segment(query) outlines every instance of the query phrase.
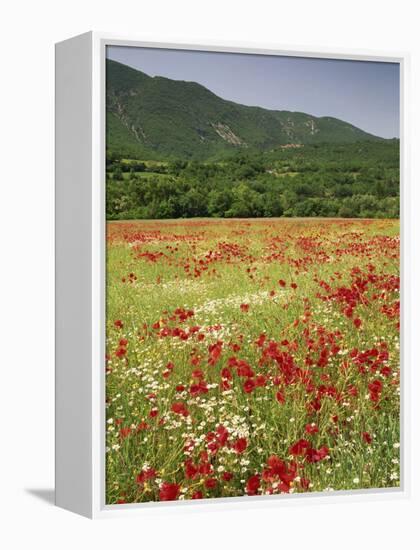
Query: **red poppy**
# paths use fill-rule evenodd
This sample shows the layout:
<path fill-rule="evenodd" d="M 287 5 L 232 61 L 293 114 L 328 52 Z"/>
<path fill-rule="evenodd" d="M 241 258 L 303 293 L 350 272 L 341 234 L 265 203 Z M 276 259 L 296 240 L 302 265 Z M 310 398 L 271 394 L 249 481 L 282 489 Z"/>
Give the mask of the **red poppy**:
<path fill-rule="evenodd" d="M 257 375 L 255 379 L 255 386 L 258 387 L 264 387 L 266 383 L 266 377 L 263 375 Z"/>
<path fill-rule="evenodd" d="M 246 438 L 242 437 L 236 440 L 233 445 L 234 450 L 239 454 L 243 453 L 246 449 L 248 444 Z"/>
<path fill-rule="evenodd" d="M 305 429 L 306 433 L 310 434 L 314 434 L 319 432 L 319 430 L 317 426 L 312 423 L 313 424 L 307 424 L 305 427 Z"/>
<path fill-rule="evenodd" d="M 150 479 L 152 479 L 156 477 L 156 471 L 152 468 L 147 468 L 145 469 L 144 469 L 137 475 L 136 480 L 137 483 L 141 484 Z"/>
<path fill-rule="evenodd" d="M 276 394 L 276 398 L 277 400 L 280 404 L 284 404 L 285 402 L 285 397 L 283 392 L 282 391 L 278 391 Z"/>
<path fill-rule="evenodd" d="M 200 380 L 198 384 L 192 384 L 190 387 L 189 391 L 191 395 L 196 396 L 196 395 L 208 393 L 208 388 L 206 383 L 204 380 Z"/>
<path fill-rule="evenodd" d="M 381 379 L 377 379 L 367 385 L 370 393 L 370 400 L 376 403 L 379 401 L 382 390 L 383 385 Z"/>
<path fill-rule="evenodd" d="M 367 432 L 363 432 L 362 435 L 363 440 L 368 444 L 371 444 L 372 440 L 372 436 Z"/>
<path fill-rule="evenodd" d="M 149 425 L 145 422 L 143 421 L 139 423 L 137 427 L 137 431 L 147 430 L 149 427 Z"/>
<path fill-rule="evenodd" d="M 185 463 L 185 476 L 190 479 L 194 479 L 197 475 L 199 470 L 193 463 L 191 459 L 187 459 Z"/>
<path fill-rule="evenodd" d="M 262 476 L 264 480 L 271 483 L 276 480 L 280 479 L 284 483 L 291 483 L 295 476 L 295 470 L 294 466 L 288 465 L 285 462 L 275 455 L 271 455 L 266 462 L 268 467 L 263 470 Z"/>
<path fill-rule="evenodd" d="M 252 378 L 248 378 L 244 383 L 243 388 L 246 393 L 250 393 L 254 390 L 255 386 L 255 383 Z"/>
<path fill-rule="evenodd" d="M 127 351 L 125 347 L 120 347 L 116 350 L 115 355 L 118 357 L 124 357 L 122 356 L 126 355 Z"/>
<path fill-rule="evenodd" d="M 358 391 L 357 387 L 352 384 L 350 384 L 348 388 L 348 394 L 354 397 L 357 397 L 358 395 Z"/>
<path fill-rule="evenodd" d="M 174 402 L 171 407 L 171 410 L 175 413 L 181 415 L 185 417 L 189 416 L 189 412 L 184 403 L 182 402 Z"/>
<path fill-rule="evenodd" d="M 129 427 L 122 427 L 120 430 L 120 436 L 123 440 L 124 439 L 129 436 L 131 432 L 131 428 Z"/>
<path fill-rule="evenodd" d="M 226 367 L 224 367 L 221 371 L 221 377 L 227 379 L 227 380 L 231 380 L 232 379 L 232 375 L 230 369 Z"/>
<path fill-rule="evenodd" d="M 201 462 L 198 467 L 199 473 L 202 475 L 210 475 L 213 471 L 212 465 L 210 463 L 206 462 Z"/>
<path fill-rule="evenodd" d="M 178 498 L 180 491 L 180 485 L 173 483 L 167 482 L 163 482 L 160 488 L 159 495 L 160 502 L 161 501 L 170 501 L 175 500 Z"/>
<path fill-rule="evenodd" d="M 246 487 L 246 491 L 248 495 L 253 496 L 257 494 L 258 490 L 260 487 L 260 476 L 257 474 L 252 476 L 247 480 Z"/>
<path fill-rule="evenodd" d="M 206 479 L 204 484 L 206 488 L 210 489 L 214 489 L 217 485 L 217 479 L 213 478 L 209 478 L 207 479 Z"/>
<path fill-rule="evenodd" d="M 324 446 L 319 449 L 309 448 L 308 448 L 306 452 L 306 457 L 309 463 L 315 463 L 320 461 L 327 457 L 329 451 L 328 447 Z"/>
<path fill-rule="evenodd" d="M 219 425 L 216 430 L 216 436 L 215 436 L 217 440 L 219 445 L 222 446 L 226 445 L 228 439 L 229 433 L 227 429 L 222 425 Z"/>
<path fill-rule="evenodd" d="M 246 361 L 242 360 L 241 360 L 237 362 L 237 366 L 236 368 L 238 376 L 242 377 L 246 377 L 250 378 L 254 376 L 254 372 L 250 366 Z"/>
<path fill-rule="evenodd" d="M 264 344 L 266 340 L 266 335 L 264 334 L 260 334 L 260 335 L 256 341 L 257 342 L 255 342 L 258 347 L 262 347 Z"/>
<path fill-rule="evenodd" d="M 300 439 L 292 445 L 289 449 L 289 454 L 295 456 L 299 456 L 304 455 L 307 449 L 311 447 L 311 446 L 310 442 L 304 439 Z"/>
<path fill-rule="evenodd" d="M 204 371 L 203 373 L 202 369 L 195 369 L 191 374 L 192 377 L 200 380 L 204 378 Z"/>
<path fill-rule="evenodd" d="M 223 342 L 219 341 L 217 341 L 217 342 L 209 346 L 208 350 L 209 352 L 208 364 L 212 366 L 216 364 L 219 359 L 222 352 Z"/>

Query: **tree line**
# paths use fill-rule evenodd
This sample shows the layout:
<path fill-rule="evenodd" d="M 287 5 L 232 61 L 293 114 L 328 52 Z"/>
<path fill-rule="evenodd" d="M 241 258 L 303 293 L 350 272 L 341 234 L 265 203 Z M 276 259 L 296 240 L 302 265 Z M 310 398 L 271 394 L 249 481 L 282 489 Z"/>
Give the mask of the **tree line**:
<path fill-rule="evenodd" d="M 107 219 L 158 219 L 204 217 L 242 218 L 247 217 L 334 217 L 397 218 L 399 214 L 399 166 L 398 143 L 381 143 L 367 143 L 335 147 L 330 145 L 305 147 L 305 151 L 273 151 L 266 153 L 242 153 L 221 161 L 205 162 L 176 160 L 166 163 L 149 164 L 138 160 L 130 161 L 114 157 L 107 158 Z"/>

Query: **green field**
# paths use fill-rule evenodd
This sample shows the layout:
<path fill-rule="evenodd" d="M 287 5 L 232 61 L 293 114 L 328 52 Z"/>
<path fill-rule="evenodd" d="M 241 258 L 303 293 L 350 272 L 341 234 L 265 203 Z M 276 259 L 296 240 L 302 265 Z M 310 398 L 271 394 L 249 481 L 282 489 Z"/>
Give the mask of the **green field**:
<path fill-rule="evenodd" d="M 106 498 L 109 503 L 390 487 L 399 486 L 399 220 L 277 219 L 205 219 L 108 222 L 107 244 L 107 421 Z"/>

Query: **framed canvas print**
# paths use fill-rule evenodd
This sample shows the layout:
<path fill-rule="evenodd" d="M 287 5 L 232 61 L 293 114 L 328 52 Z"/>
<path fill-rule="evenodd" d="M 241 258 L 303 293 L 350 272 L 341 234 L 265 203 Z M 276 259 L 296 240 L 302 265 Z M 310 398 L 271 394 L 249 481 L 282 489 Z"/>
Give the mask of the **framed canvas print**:
<path fill-rule="evenodd" d="M 238 46 L 149 43 L 90 33 L 56 44 L 56 504 L 92 518 L 150 506 L 258 503 L 276 505 L 300 498 L 397 498 L 407 492 L 407 404 L 404 393 L 408 364 L 401 364 L 405 310 L 400 311 L 401 241 L 407 195 L 404 131 L 405 56 Z"/>

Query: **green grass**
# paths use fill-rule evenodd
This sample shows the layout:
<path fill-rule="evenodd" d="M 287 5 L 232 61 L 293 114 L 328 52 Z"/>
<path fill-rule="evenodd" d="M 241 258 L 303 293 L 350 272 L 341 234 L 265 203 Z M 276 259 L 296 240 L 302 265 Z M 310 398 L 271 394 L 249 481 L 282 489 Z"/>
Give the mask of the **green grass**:
<path fill-rule="evenodd" d="M 120 222 L 108 224 L 107 273 L 107 503 L 159 500 L 162 481 L 177 484 L 180 498 L 190 498 L 199 490 L 203 497 L 246 495 L 248 478 L 265 470 L 269 456 L 275 455 L 289 464 L 296 462 L 297 473 L 286 489 L 291 492 L 359 489 L 397 486 L 399 482 L 399 355 L 397 317 L 384 314 L 384 307 L 394 306 L 399 294 L 392 285 L 382 290 L 398 273 L 398 221 L 334 220 L 203 220 Z M 244 381 L 232 367 L 231 389 L 227 391 L 220 390 L 221 374 L 232 356 L 247 362 L 257 375 L 264 375 L 266 385 L 245 393 Z M 270 339 L 289 355 L 307 378 L 276 382 L 281 373 L 275 361 L 261 362 L 263 350 Z M 367 279 L 373 273 L 350 318 L 343 313 L 343 304 L 332 298 L 320 299 L 341 287 L 351 288 L 358 279 Z M 367 372 L 362 373 L 350 352 L 382 348 L 385 344 L 390 356 L 379 365 L 391 369 L 384 375 L 365 364 Z M 328 456 L 314 463 L 302 456 L 291 456 L 289 447 L 302 438 L 310 441 L 313 448 L 328 447 Z M 187 478 L 184 469 L 188 456 L 197 464 L 203 451 L 209 452 L 210 474 Z M 205 436 L 213 432 L 221 425 L 229 431 L 228 443 L 213 453 Z M 202 369 L 208 392 L 195 396 L 189 392 L 196 369 Z M 161 330 L 178 328 L 186 331 L 192 326 L 201 327 L 185 341 L 177 336 L 161 336 Z M 322 367 L 315 365 L 323 348 L 331 349 L 333 342 L 340 348 Z M 282 491 L 274 480 L 261 480 L 257 494 Z M 369 384 L 379 378 L 383 386 L 377 403 L 370 398 Z M 209 365 L 210 346 L 221 341 L 221 353 L 214 365 Z M 136 482 L 139 472 L 152 467 L 157 475 L 143 483 Z M 184 417 L 170 410 L 173 402 L 183 402 L 190 414 Z M 239 437 L 247 439 L 247 449 L 239 454 L 232 447 Z M 179 307 L 195 313 L 183 322 L 174 313 Z M 308 410 L 308 406 L 321 391 L 319 411 Z M 307 435 L 304 426 L 315 423 L 318 433 Z M 196 442 L 191 454 L 184 454 L 187 441 Z M 267 339 L 262 348 L 254 343 L 263 333 Z M 175 365 L 167 379 L 163 375 L 169 362 Z M 205 485 L 209 477 L 217 480 L 214 489 Z M 318 281 L 326 281 L 332 289 L 328 294 Z M 283 405 L 275 397 L 280 389 L 285 396 Z M 369 445 L 362 437 L 365 431 L 373 438 Z M 233 473 L 231 481 L 222 478 L 225 471 Z M 326 386 L 336 395 L 321 394 Z M 309 487 L 303 486 L 299 478 L 309 479 Z M 355 328 L 354 318 L 361 319 L 361 328 Z M 158 409 L 156 418 L 150 418 L 150 410 Z M 118 329 L 113 323 L 119 320 L 124 326 Z M 143 421 L 148 429 L 136 430 Z M 121 347 L 127 351 L 119 357 L 117 352 Z M 186 390 L 175 391 L 181 383 Z M 316 362 L 308 366 L 308 356 Z M 348 392 L 354 386 L 357 395 Z"/>

